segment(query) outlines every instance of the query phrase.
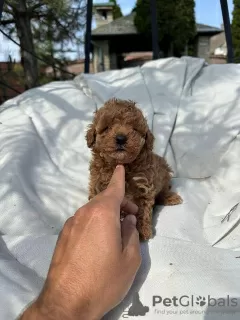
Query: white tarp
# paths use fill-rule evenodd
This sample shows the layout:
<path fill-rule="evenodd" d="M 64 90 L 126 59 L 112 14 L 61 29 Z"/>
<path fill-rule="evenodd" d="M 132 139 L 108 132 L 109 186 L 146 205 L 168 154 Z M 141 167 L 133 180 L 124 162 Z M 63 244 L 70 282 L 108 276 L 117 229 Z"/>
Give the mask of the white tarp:
<path fill-rule="evenodd" d="M 155 214 L 156 236 L 150 241 L 142 245 L 143 263 L 127 299 L 104 318 L 109 320 L 126 319 L 157 319 L 165 320 L 172 319 L 240 319 L 240 203 L 240 157 L 240 65 L 206 65 L 202 59 L 184 58 L 179 59 L 171 58 L 149 62 L 140 68 L 133 68 L 75 77 L 74 81 L 56 82 L 28 91 L 0 106 L 0 232 L 2 236 L 0 240 L 0 319 L 13 320 L 38 295 L 44 282 L 57 237 L 66 219 L 87 201 L 89 151 L 85 141 L 85 131 L 93 116 L 93 111 L 111 97 L 135 100 L 143 111 L 156 138 L 154 151 L 165 156 L 175 170 L 174 187 L 184 199 L 184 204 L 173 207 L 156 207 Z"/>

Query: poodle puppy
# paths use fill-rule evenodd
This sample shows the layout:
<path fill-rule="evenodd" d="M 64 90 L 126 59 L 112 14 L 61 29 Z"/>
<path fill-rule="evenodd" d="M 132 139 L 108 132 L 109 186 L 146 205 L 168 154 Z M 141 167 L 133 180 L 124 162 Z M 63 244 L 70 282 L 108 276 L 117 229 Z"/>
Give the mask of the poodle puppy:
<path fill-rule="evenodd" d="M 149 240 L 152 236 L 152 211 L 154 203 L 164 205 L 176 205 L 182 203 L 181 197 L 176 193 L 171 191 L 170 183 L 172 171 L 165 159 L 153 153 L 154 136 L 149 129 L 147 122 L 140 109 L 136 106 L 135 102 L 131 101 L 116 99 L 112 99 L 108 101 L 96 112 L 92 123 L 89 127 L 86 135 L 87 145 L 92 150 L 92 159 L 90 165 L 89 200 L 106 188 L 112 176 L 114 170 L 117 164 L 122 164 L 125 166 L 126 188 L 125 196 L 138 205 L 137 226 L 141 240 Z"/>

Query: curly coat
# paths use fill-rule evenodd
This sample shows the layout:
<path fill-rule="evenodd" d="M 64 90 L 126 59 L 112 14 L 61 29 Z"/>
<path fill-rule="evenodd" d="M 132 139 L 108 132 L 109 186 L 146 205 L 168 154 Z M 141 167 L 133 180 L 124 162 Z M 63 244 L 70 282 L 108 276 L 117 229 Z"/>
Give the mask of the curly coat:
<path fill-rule="evenodd" d="M 135 102 L 131 101 L 116 99 L 111 99 L 104 104 L 95 114 L 93 121 L 90 125 L 87 132 L 86 137 L 88 147 L 92 149 L 92 159 L 90 165 L 89 200 L 106 188 L 112 176 L 114 170 L 117 164 L 122 164 L 125 166 L 126 180 L 126 197 L 138 205 L 139 209 L 137 217 L 137 228 L 139 232 L 141 240 L 146 240 L 152 238 L 152 211 L 154 203 L 164 205 L 174 205 L 182 203 L 181 197 L 170 190 L 170 184 L 172 171 L 165 159 L 153 153 L 153 148 L 154 138 L 140 109 L 136 106 Z"/>

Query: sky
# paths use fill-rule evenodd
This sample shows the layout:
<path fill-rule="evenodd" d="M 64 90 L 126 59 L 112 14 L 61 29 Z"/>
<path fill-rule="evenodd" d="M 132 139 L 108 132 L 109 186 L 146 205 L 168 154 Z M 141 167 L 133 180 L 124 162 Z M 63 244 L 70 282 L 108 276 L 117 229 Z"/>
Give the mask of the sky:
<path fill-rule="evenodd" d="M 195 4 L 196 4 L 195 8 L 196 20 L 199 23 L 207 24 L 213 26 L 220 27 L 222 23 L 222 16 L 220 4 L 220 0 L 195 0 Z M 19 60 L 19 48 L 15 45 L 10 42 L 5 40 L 0 33 L 0 61 L 5 61 L 10 53 L 14 59 Z M 118 3 L 121 7 L 122 11 L 124 15 L 130 13 L 135 4 L 136 0 L 118 0 Z M 233 0 L 228 0 L 228 4 L 230 16 L 230 20 L 232 18 Z M 109 2 L 106 0 L 92 0 L 96 3 L 99 2 L 103 3 L 104 2 Z M 72 55 L 71 56 L 72 59 L 77 58 Z"/>

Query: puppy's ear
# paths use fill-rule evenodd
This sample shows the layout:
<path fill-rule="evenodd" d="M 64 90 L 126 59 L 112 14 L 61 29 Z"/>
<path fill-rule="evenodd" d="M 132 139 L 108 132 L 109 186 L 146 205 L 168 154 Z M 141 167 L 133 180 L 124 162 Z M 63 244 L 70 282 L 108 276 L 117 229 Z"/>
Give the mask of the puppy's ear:
<path fill-rule="evenodd" d="M 90 124 L 87 131 L 86 135 L 86 139 L 88 148 L 91 148 L 95 142 L 96 137 L 96 133 L 95 126 L 94 124 Z"/>
<path fill-rule="evenodd" d="M 152 151 L 153 150 L 154 138 L 154 137 L 151 131 L 150 132 L 149 128 L 146 134 L 145 141 L 145 146 L 147 149 Z"/>

